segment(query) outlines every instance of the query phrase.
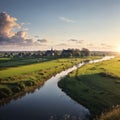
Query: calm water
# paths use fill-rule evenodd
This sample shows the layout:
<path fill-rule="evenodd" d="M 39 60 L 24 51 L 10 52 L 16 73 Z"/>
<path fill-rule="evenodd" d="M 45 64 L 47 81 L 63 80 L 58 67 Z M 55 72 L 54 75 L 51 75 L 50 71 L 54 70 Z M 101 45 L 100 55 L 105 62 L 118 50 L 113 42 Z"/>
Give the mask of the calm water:
<path fill-rule="evenodd" d="M 0 108 L 0 120 L 87 120 L 87 116 L 90 114 L 88 109 L 83 106 L 79 104 L 73 100 L 63 92 L 61 90 L 57 85 L 58 82 L 61 78 L 62 77 L 66 75 L 70 72 L 76 69 L 75 65 L 73 68 L 69 69 L 58 74 L 47 81 L 40 89 L 36 89 L 35 92 L 32 93 L 28 93 L 24 96 L 23 97 L 16 100 L 13 100 L 9 103 L 5 105 Z M 103 59 L 99 60 L 90 61 L 90 63 L 97 62 L 105 60 L 112 58 L 113 57 L 104 57 Z M 79 67 L 83 65 L 85 63 L 81 63 L 79 66 Z"/>

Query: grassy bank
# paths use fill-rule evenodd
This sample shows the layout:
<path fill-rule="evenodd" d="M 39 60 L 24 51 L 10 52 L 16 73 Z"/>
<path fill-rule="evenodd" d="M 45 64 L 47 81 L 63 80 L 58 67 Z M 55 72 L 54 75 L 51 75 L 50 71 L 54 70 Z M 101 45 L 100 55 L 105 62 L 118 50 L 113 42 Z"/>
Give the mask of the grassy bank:
<path fill-rule="evenodd" d="M 23 65 L 19 66 L 15 63 L 14 65 L 14 67 L 6 67 L 0 71 L 0 101 L 2 101 L 7 98 L 10 97 L 11 97 L 21 92 L 29 91 L 29 89 L 33 88 L 33 87 L 42 85 L 44 82 L 45 81 L 52 76 L 68 68 L 74 66 L 72 65 L 77 64 L 82 61 L 88 59 L 96 59 L 99 57 L 93 58 L 94 57 L 91 57 L 87 58 L 64 58 L 53 60 L 41 62 L 37 62 L 33 64 L 27 65 Z M 16 64 L 16 67 L 15 65 Z"/>
<path fill-rule="evenodd" d="M 118 58 L 114 58 L 114 59 L 98 63 L 90 64 L 88 64 L 71 73 L 60 81 L 59 84 L 60 87 L 69 95 L 77 101 L 87 107 L 95 118 L 96 115 L 99 115 L 106 110 L 111 108 L 114 105 L 120 104 L 120 68 L 120 59 Z"/>
<path fill-rule="evenodd" d="M 109 111 L 102 114 L 97 120 L 120 120 L 120 106 L 117 106 L 113 108 Z"/>

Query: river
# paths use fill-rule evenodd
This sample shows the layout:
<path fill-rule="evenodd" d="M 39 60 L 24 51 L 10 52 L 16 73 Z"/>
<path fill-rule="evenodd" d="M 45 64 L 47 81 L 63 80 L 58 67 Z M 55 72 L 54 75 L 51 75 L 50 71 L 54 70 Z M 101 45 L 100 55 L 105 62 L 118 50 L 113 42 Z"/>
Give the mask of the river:
<path fill-rule="evenodd" d="M 86 63 L 81 63 L 77 66 L 74 66 L 71 68 L 60 73 L 46 81 L 44 85 L 38 89 L 37 89 L 32 93 L 27 93 L 22 97 L 16 100 L 13 99 L 13 100 L 0 108 L 0 120 L 86 120 L 90 119 L 88 117 L 90 114 L 88 109 L 83 106 L 79 104 L 75 101 L 73 100 L 60 89 L 57 84 L 60 79 L 61 81 L 61 77 L 63 77 L 72 71 L 84 65 Z M 89 61 L 90 64 L 95 62 L 99 62 L 113 58 L 113 56 L 107 56 L 103 58 L 98 60 Z"/>

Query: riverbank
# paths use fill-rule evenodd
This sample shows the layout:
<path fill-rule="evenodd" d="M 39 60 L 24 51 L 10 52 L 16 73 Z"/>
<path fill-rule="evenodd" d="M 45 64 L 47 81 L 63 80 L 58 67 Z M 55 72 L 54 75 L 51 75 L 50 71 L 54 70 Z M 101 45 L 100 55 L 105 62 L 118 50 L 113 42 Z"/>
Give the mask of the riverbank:
<path fill-rule="evenodd" d="M 96 119 L 99 120 L 119 120 L 120 118 L 120 106 L 116 106 L 114 107 L 110 110 L 104 113 L 98 118 Z"/>
<path fill-rule="evenodd" d="M 101 57 L 86 57 L 84 58 L 63 58 L 49 61 L 45 62 L 36 63 L 28 65 L 20 66 L 9 67 L 1 70 L 0 73 L 0 102 L 4 102 L 7 99 L 11 99 L 16 96 L 20 96 L 18 95 L 22 93 L 28 92 L 32 89 L 33 89 L 39 86 L 42 86 L 46 80 L 60 72 L 66 69 L 71 67 L 76 64 L 80 63 L 82 61 L 86 60 L 97 59 Z"/>
<path fill-rule="evenodd" d="M 83 105 L 89 109 L 92 115 L 92 117 L 96 117 L 96 115 L 100 115 L 103 112 L 109 109 L 114 105 L 116 105 L 120 104 L 120 73 L 119 65 L 120 67 L 120 59 L 118 58 L 114 58 L 114 59 L 97 63 L 89 64 L 86 65 L 80 68 L 73 72 L 72 72 L 60 81 L 58 85 L 64 91 L 70 96 L 78 102 Z"/>

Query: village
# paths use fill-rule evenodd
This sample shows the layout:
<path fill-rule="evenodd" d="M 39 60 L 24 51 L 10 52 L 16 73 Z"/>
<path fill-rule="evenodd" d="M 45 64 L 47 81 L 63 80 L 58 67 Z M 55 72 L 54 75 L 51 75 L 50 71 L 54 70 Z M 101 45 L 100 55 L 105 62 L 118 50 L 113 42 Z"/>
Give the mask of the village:
<path fill-rule="evenodd" d="M 86 48 L 82 48 L 81 50 L 79 49 L 70 49 L 56 50 L 52 48 L 50 50 L 42 51 L 0 51 L 0 57 L 4 57 L 8 58 L 6 57 L 17 58 L 45 58 L 43 57 L 48 58 L 59 58 L 63 57 L 61 58 L 72 57 L 77 57 L 92 56 L 99 56 L 112 55 L 117 53 L 102 51 L 90 51 L 90 50 Z"/>

